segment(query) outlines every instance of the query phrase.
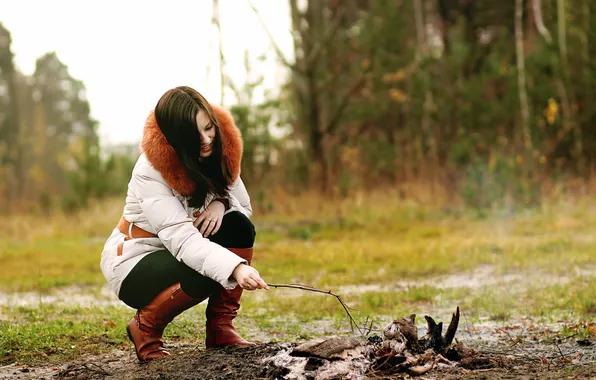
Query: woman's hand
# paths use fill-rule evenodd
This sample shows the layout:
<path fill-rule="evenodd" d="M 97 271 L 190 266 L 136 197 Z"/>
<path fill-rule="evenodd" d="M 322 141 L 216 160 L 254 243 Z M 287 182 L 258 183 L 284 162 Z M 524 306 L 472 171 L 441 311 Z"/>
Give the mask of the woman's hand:
<path fill-rule="evenodd" d="M 254 268 L 245 264 L 239 264 L 234 270 L 231 277 L 234 277 L 242 289 L 251 290 L 262 289 L 269 290 L 269 286 L 265 282 L 260 276 L 257 270 Z"/>
<path fill-rule="evenodd" d="M 223 217 L 226 209 L 224 204 L 220 201 L 214 199 L 208 206 L 203 213 L 195 213 L 195 216 L 199 215 L 198 216 L 193 225 L 198 228 L 200 224 L 199 232 L 205 237 L 217 233 L 221 226 Z"/>

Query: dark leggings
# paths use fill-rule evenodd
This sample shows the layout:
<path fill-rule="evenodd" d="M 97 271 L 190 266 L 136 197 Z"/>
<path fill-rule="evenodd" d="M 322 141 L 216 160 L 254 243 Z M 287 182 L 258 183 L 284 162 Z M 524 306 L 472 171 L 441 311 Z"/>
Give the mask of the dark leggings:
<path fill-rule="evenodd" d="M 140 309 L 147 305 L 161 292 L 173 284 L 180 282 L 183 291 L 194 298 L 205 298 L 209 296 L 217 283 L 213 280 L 202 275 L 186 265 L 180 262 L 166 249 L 149 254 L 139 261 L 123 281 L 120 291 L 119 297 L 124 303 L 133 308 Z M 253 246 L 256 234 L 254 226 L 248 218 L 237 210 L 224 215 L 220 229 L 217 233 L 209 237 L 209 240 L 227 248 L 249 248 Z"/>

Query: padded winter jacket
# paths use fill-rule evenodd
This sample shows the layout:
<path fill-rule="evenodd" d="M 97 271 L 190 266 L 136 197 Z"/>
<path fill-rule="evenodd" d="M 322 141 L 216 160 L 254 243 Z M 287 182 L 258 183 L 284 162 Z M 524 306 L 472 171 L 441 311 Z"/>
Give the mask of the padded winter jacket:
<path fill-rule="evenodd" d="M 227 249 L 204 238 L 193 224 L 196 209 L 188 206 L 188 199 L 195 189 L 195 183 L 187 175 L 176 154 L 157 125 L 153 112 L 147 117 L 141 145 L 142 152 L 133 170 L 126 197 L 123 216 L 127 221 L 148 232 L 158 236 L 125 240 L 126 235 L 115 228 L 105 244 L 101 257 L 100 267 L 111 289 L 118 295 L 123 281 L 138 262 L 144 257 L 153 252 L 166 249 L 177 259 L 203 275 L 216 281 L 228 289 L 232 289 L 238 284 L 231 276 L 233 271 L 238 264 L 247 262 Z M 239 130 L 235 125 L 231 115 L 221 107 L 213 106 L 214 111 L 220 125 L 224 159 L 235 180 L 229 190 L 229 207 L 225 212 L 240 211 L 248 217 L 252 215 L 250 198 L 240 177 L 240 164 L 242 152 L 242 141 Z M 198 211 L 203 211 L 214 199 L 213 195 L 208 195 L 204 204 Z M 123 241 L 123 247 L 119 256 L 117 247 Z"/>

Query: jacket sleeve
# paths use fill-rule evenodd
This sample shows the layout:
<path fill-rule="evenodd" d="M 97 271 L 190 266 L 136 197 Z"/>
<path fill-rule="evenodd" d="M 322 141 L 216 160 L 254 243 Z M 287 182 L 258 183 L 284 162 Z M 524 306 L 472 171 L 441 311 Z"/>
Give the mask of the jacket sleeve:
<path fill-rule="evenodd" d="M 237 286 L 236 280 L 230 277 L 238 264 L 248 262 L 226 249 L 204 238 L 193 224 L 182 204 L 174 194 L 158 172 L 152 167 L 148 165 L 143 165 L 136 168 L 132 178 L 136 181 L 136 196 L 140 203 L 142 211 L 149 223 L 153 227 L 164 246 L 179 260 L 199 273 L 216 281 L 229 290 Z"/>
<path fill-rule="evenodd" d="M 227 212 L 236 211 L 240 211 L 249 218 L 252 216 L 252 208 L 250 198 L 246 188 L 241 178 L 239 176 L 238 179 L 230 186 L 229 190 L 230 208 Z"/>

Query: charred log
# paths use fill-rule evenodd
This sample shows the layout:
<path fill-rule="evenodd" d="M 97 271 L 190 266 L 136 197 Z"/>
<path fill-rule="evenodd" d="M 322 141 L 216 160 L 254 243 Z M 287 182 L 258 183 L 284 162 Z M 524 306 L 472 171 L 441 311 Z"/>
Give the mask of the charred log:
<path fill-rule="evenodd" d="M 430 316 L 426 315 L 427 329 L 424 336 L 419 338 L 415 313 L 409 316 L 395 319 L 383 329 L 382 336 L 373 336 L 363 340 L 353 337 L 335 336 L 315 339 L 292 348 L 266 360 L 275 367 L 280 366 L 290 369 L 290 378 L 340 378 L 358 376 L 365 374 L 374 374 L 391 375 L 400 373 L 415 376 L 423 375 L 438 366 L 460 367 L 472 369 L 489 368 L 495 364 L 458 341 L 454 344 L 460 317 L 460 312 L 458 307 L 447 328 L 445 335 L 443 335 L 443 322 L 437 322 Z"/>

